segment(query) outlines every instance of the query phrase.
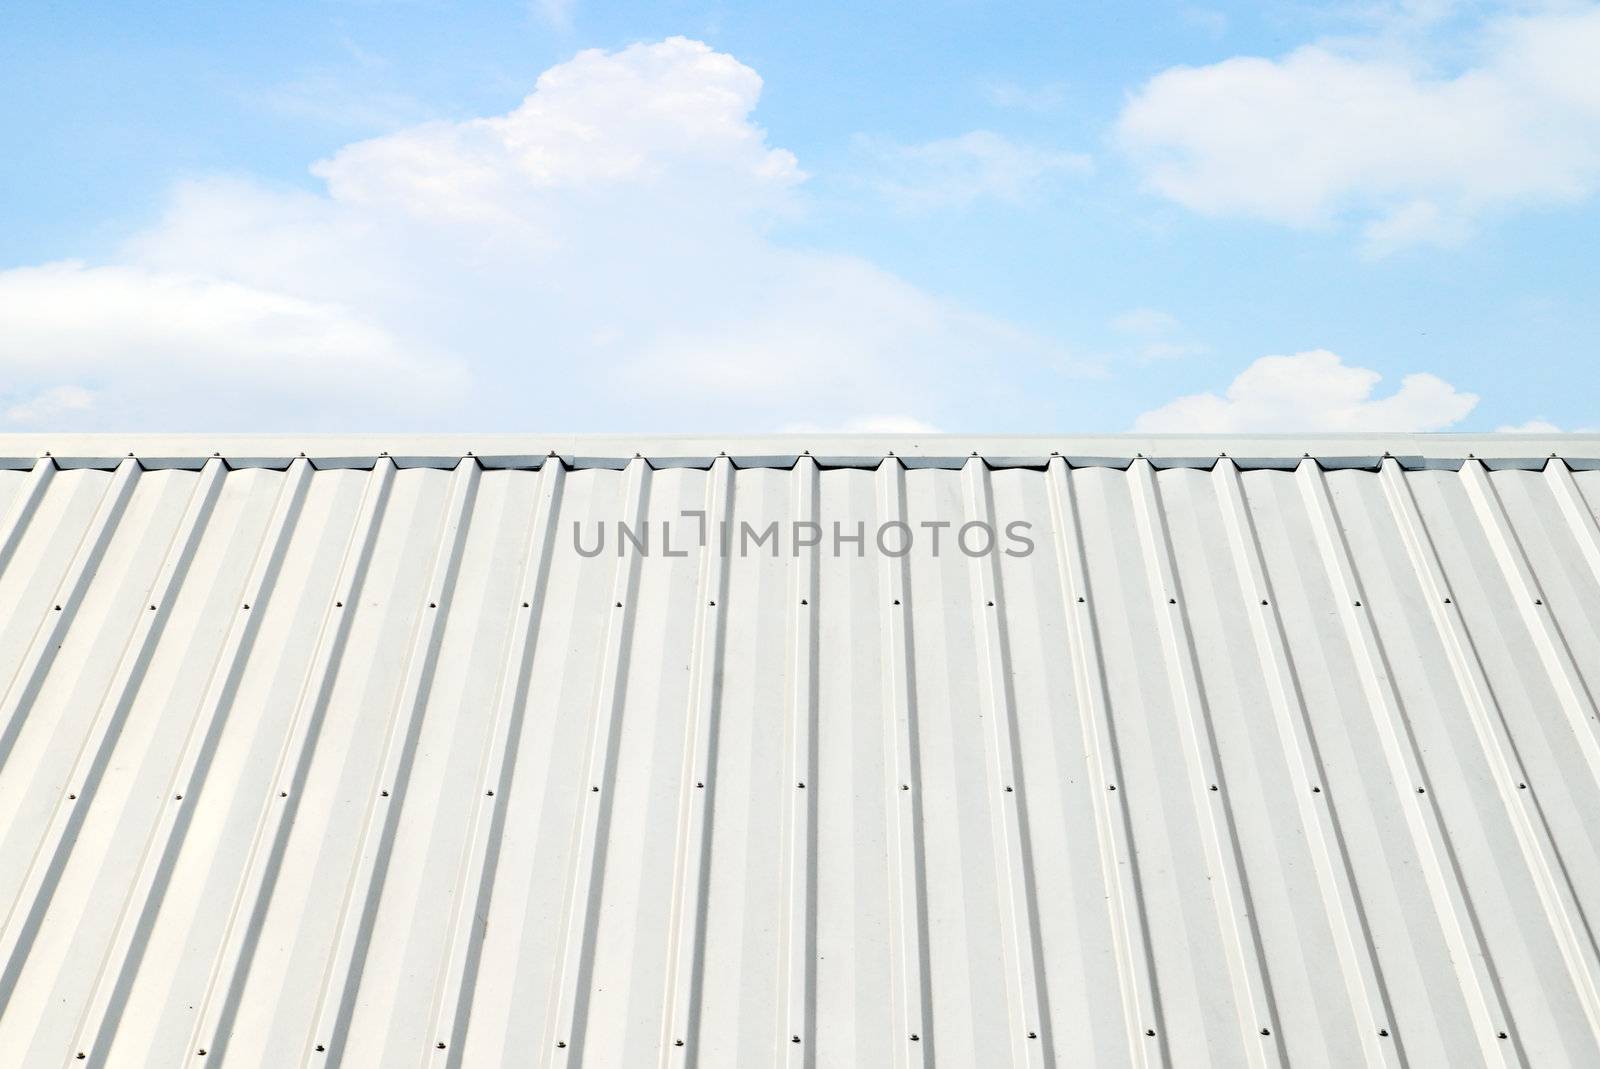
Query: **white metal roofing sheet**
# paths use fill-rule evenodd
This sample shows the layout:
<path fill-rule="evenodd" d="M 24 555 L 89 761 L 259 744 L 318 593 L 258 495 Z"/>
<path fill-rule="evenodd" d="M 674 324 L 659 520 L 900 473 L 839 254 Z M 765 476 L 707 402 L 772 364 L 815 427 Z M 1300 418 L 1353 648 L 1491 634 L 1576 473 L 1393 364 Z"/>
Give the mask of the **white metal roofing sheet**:
<path fill-rule="evenodd" d="M 0 1059 L 19 1065 L 948 1064 L 1593 1064 L 1600 1056 L 1600 831 L 1600 525 L 1592 439 L 1474 439 L 1473 449 L 1342 440 L 1327 456 L 1377 458 L 1349 469 L 1261 443 L 1183 442 L 1206 466 L 1161 467 L 1124 446 L 1013 439 L 1000 448 L 1037 464 L 999 468 L 943 439 L 921 455 L 954 463 L 911 468 L 881 439 L 871 467 L 834 467 L 768 442 L 677 449 L 575 440 L 562 454 L 623 462 L 491 466 L 427 440 L 372 450 L 250 442 L 96 442 L 0 473 Z M 649 551 L 582 553 L 616 520 L 651 535 Z M 977 520 L 998 531 L 1000 553 L 962 553 L 959 527 Z M 733 522 L 730 546 L 696 538 L 700 514 Z M 757 533 L 776 520 L 778 538 L 741 553 L 743 522 Z M 821 545 L 796 547 L 796 520 L 821 524 Z M 1242 446 L 1288 466 L 1216 460 Z M 192 463 L 145 466 L 137 444 Z M 1056 450 L 1121 462 L 1072 466 Z M 791 459 L 739 468 L 732 454 Z M 1384 452 L 1452 462 L 1407 466 Z M 538 457 L 524 440 L 498 454 Z"/>

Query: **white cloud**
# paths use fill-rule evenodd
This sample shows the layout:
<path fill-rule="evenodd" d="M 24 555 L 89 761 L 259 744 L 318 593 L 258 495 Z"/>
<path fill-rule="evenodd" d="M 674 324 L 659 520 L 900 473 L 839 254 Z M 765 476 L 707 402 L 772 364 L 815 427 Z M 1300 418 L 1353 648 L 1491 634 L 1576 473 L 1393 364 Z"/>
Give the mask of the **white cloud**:
<path fill-rule="evenodd" d="M 861 141 L 874 158 L 874 183 L 883 194 L 902 208 L 916 210 L 967 205 L 986 198 L 1015 204 L 1025 202 L 1064 177 L 1086 174 L 1093 166 L 1087 155 L 1025 145 L 988 130 L 976 130 L 954 137 L 911 146 L 866 139 Z"/>
<path fill-rule="evenodd" d="M 1141 432 L 1238 433 L 1279 431 L 1402 432 L 1441 430 L 1467 416 L 1479 399 L 1433 375 L 1424 373 L 1405 375 L 1397 392 L 1378 398 L 1372 394 L 1382 377 L 1377 371 L 1345 365 L 1339 356 L 1324 349 L 1289 355 L 1265 356 L 1255 361 L 1235 378 L 1223 395 L 1208 393 L 1185 396 L 1139 416 L 1134 429 Z"/>
<path fill-rule="evenodd" d="M 1362 225 L 1369 252 L 1380 254 L 1414 242 L 1459 243 L 1481 217 L 1518 208 L 1578 202 L 1600 189 L 1600 78 L 1593 73 L 1600 50 L 1600 8 L 1588 6 L 1499 19 L 1479 28 L 1473 65 L 1453 73 L 1436 73 L 1414 48 L 1385 40 L 1349 40 L 1304 46 L 1279 59 L 1237 57 L 1204 67 L 1174 67 L 1154 77 L 1133 96 L 1119 117 L 1116 136 L 1154 192 L 1208 215 L 1256 218 L 1294 227 L 1318 227 L 1349 220 Z M 1411 21 L 1440 19 L 1436 3 L 1408 6 Z"/>
<path fill-rule="evenodd" d="M 909 410 L 937 416 L 969 400 L 948 387 L 998 360 L 1046 371 L 1070 364 L 1059 348 L 1017 329 L 954 306 L 859 258 L 788 247 L 770 233 L 804 210 L 799 163 L 750 119 L 762 84 L 754 70 L 697 42 L 677 38 L 611 52 L 588 51 L 543 73 L 531 95 L 506 115 L 419 125 L 344 147 L 313 167 L 326 191 L 295 193 L 233 178 L 193 180 L 176 189 L 164 216 L 103 264 L 59 263 L 0 272 L 0 382 L 17 398 L 72 385 L 95 391 L 96 405 L 38 418 L 52 426 L 187 429 L 607 428 L 759 430 L 825 412 L 830 422 L 871 418 L 888 390 Z"/>
<path fill-rule="evenodd" d="M 1543 420 L 1533 419 L 1518 425 L 1504 425 L 1496 428 L 1495 433 L 1502 434 L 1557 434 L 1562 433 L 1561 429 L 1555 425 Z"/>
<path fill-rule="evenodd" d="M 460 400 L 465 379 L 455 362 L 426 355 L 344 307 L 229 281 L 128 266 L 88 267 L 72 261 L 0 272 L 0 367 L 11 384 L 32 386 L 47 403 L 26 403 L 6 415 L 14 421 L 77 425 L 102 416 L 120 422 L 160 426 L 173 421 L 199 427 L 232 411 L 287 404 L 317 421 Z M 80 382 L 98 382 L 101 404 L 65 403 Z"/>

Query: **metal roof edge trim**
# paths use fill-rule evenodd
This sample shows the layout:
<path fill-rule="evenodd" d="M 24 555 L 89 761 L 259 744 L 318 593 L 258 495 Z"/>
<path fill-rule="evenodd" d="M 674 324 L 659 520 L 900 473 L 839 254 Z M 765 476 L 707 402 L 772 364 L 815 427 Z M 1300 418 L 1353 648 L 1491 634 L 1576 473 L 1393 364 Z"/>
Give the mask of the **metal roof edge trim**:
<path fill-rule="evenodd" d="M 1228 459 L 1241 471 L 1271 470 L 1292 472 L 1309 459 L 1322 471 L 1379 471 L 1384 461 L 1393 460 L 1404 471 L 1458 471 L 1471 460 L 1491 471 L 1511 470 L 1540 471 L 1556 460 L 1572 471 L 1600 470 L 1600 458 L 1559 456 L 1434 458 L 1407 456 L 1162 457 L 1158 456 L 1114 457 L 1041 456 L 1037 457 L 904 457 L 891 453 L 883 456 L 812 457 L 820 470 L 877 470 L 886 460 L 894 460 L 907 470 L 959 470 L 978 459 L 987 470 L 1047 470 L 1051 461 L 1060 459 L 1070 469 L 1104 468 L 1124 472 L 1141 460 L 1156 470 L 1181 469 L 1211 471 L 1221 459 Z M 381 457 L 224 456 L 175 457 L 0 457 L 0 470 L 27 471 L 45 459 L 61 470 L 113 471 L 130 458 L 144 471 L 180 470 L 200 471 L 210 459 L 221 459 L 226 469 L 286 471 L 297 460 L 306 460 L 313 470 L 371 470 Z M 793 470 L 800 457 L 626 457 L 572 456 L 553 458 L 567 471 L 601 470 L 622 471 L 638 459 L 654 470 L 682 469 L 709 470 L 719 458 L 729 460 L 735 469 Z M 451 455 L 388 457 L 397 469 L 455 470 L 463 460 L 471 459 L 484 471 L 539 471 L 552 457 L 487 457 Z"/>
<path fill-rule="evenodd" d="M 1390 457 L 1404 470 L 1458 470 L 1467 459 L 1479 460 L 1490 470 L 1537 470 L 1556 457 L 1573 470 L 1600 469 L 1600 434 L 1538 435 L 1470 435 L 1454 434 L 981 436 L 961 435 L 788 435 L 753 437 L 570 435 L 542 436 L 395 435 L 389 436 L 0 434 L 0 469 L 31 468 L 38 457 L 49 457 L 62 469 L 112 469 L 132 455 L 145 470 L 196 470 L 217 456 L 230 468 L 283 469 L 302 456 L 317 470 L 370 470 L 380 457 L 389 457 L 397 468 L 452 469 L 470 455 L 486 470 L 537 470 L 554 457 L 570 470 L 625 468 L 633 458 L 643 458 L 654 468 L 708 469 L 723 456 L 736 468 L 792 469 L 802 457 L 810 457 L 821 469 L 875 469 L 892 456 L 908 469 L 958 469 L 976 457 L 989 469 L 1043 469 L 1058 457 L 1070 467 L 1102 467 L 1125 471 L 1138 458 L 1157 468 L 1210 469 L 1224 456 L 1243 470 L 1290 470 L 1309 457 L 1325 470 L 1375 470 Z"/>
<path fill-rule="evenodd" d="M 1600 459 L 1600 433 L 1539 435 L 1436 433 L 1156 434 L 899 435 L 793 434 L 772 435 L 528 434 L 308 434 L 0 433 L 0 456 L 156 456 L 210 455 L 339 457 L 402 456 L 602 457 L 707 458 L 726 455 L 756 463 L 771 459 L 779 465 L 798 455 L 842 457 L 887 455 L 945 457 L 980 455 L 991 457 L 1093 456 L 1214 457 L 1221 453 L 1237 456 L 1354 456 L 1387 454 L 1429 457 L 1539 457 L 1554 453 Z"/>

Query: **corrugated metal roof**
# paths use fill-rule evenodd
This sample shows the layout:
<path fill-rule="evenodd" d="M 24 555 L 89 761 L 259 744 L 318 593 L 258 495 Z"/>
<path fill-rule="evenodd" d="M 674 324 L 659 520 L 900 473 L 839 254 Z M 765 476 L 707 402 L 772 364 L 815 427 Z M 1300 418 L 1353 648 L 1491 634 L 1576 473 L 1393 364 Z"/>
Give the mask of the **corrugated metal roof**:
<path fill-rule="evenodd" d="M 1162 1063 L 1594 1064 L 1600 1057 L 1600 725 L 1600 443 L 1593 438 L 1365 439 L 973 439 L 766 441 L 570 439 L 443 440 L 0 439 L 0 671 L 0 1062 L 21 1065 L 751 1065 Z M 650 551 L 582 553 L 621 519 Z M 961 552 L 963 523 L 996 530 L 996 552 Z"/>

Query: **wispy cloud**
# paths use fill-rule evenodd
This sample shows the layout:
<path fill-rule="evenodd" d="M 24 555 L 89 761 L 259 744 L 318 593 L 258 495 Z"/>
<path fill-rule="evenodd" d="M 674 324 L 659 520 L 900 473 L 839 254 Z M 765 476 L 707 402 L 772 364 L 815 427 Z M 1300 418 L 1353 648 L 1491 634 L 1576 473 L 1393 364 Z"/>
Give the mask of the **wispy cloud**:
<path fill-rule="evenodd" d="M 993 107 L 1041 113 L 1058 110 L 1066 103 L 1068 96 L 1065 84 L 1053 81 L 1027 85 L 1012 81 L 1001 80 L 986 82 L 981 88 L 983 98 Z"/>
<path fill-rule="evenodd" d="M 1529 207 L 1580 202 L 1600 190 L 1600 80 L 1594 76 L 1594 58 L 1600 54 L 1600 8 L 1588 6 L 1496 19 L 1476 30 L 1473 63 L 1457 74 L 1440 75 L 1402 41 L 1344 40 L 1304 46 L 1279 59 L 1242 56 L 1204 67 L 1174 67 L 1153 78 L 1134 95 L 1117 120 L 1117 139 L 1155 193 L 1205 215 L 1256 218 L 1303 229 L 1350 221 L 1361 228 L 1367 252 L 1380 255 L 1417 243 L 1459 244 L 1484 217 Z M 1449 15 L 1450 4 L 1405 4 L 1393 17 L 1431 23 Z"/>
<path fill-rule="evenodd" d="M 1134 346 L 1136 358 L 1146 362 L 1181 358 L 1199 355 L 1209 351 L 1209 346 L 1188 339 L 1183 324 L 1174 316 L 1167 312 L 1151 308 L 1134 308 L 1114 316 L 1109 324 L 1113 331 L 1129 339 Z"/>
<path fill-rule="evenodd" d="M 858 142 L 870 160 L 870 181 L 882 195 L 903 209 L 916 210 L 966 206 L 982 199 L 1017 204 L 1027 202 L 1065 178 L 1084 175 L 1093 169 L 1090 157 L 1081 153 L 1041 147 L 1018 142 L 991 131 L 977 130 L 955 137 L 911 145 L 864 137 Z"/>

